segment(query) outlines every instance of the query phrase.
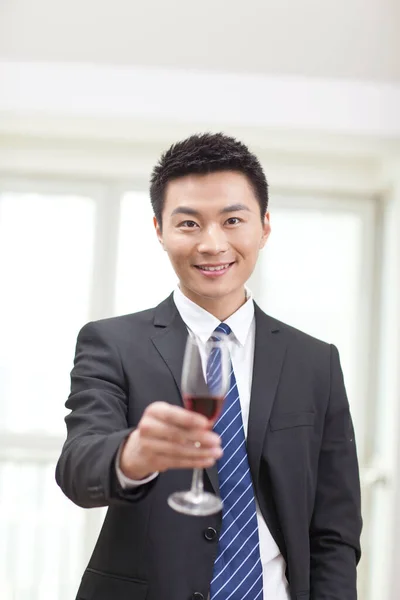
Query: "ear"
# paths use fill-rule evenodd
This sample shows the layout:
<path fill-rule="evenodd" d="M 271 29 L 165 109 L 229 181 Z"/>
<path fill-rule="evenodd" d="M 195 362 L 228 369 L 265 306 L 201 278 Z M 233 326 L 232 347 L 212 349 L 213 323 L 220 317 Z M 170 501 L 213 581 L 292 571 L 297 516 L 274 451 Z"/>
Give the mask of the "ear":
<path fill-rule="evenodd" d="M 267 212 L 263 220 L 263 231 L 262 236 L 260 242 L 260 249 L 262 249 L 265 245 L 269 237 L 271 231 L 270 220 L 270 214 L 271 213 Z"/>
<path fill-rule="evenodd" d="M 164 250 L 164 244 L 163 240 L 162 231 L 161 227 L 156 217 L 154 215 L 153 220 L 153 224 L 155 228 L 157 237 L 159 241 L 163 248 Z"/>

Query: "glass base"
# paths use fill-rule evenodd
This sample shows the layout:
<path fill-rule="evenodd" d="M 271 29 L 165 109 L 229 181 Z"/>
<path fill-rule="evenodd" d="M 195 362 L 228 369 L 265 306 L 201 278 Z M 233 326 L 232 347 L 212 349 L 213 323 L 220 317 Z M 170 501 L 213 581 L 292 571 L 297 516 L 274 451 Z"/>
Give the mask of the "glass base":
<path fill-rule="evenodd" d="M 216 495 L 206 492 L 202 492 L 199 494 L 195 494 L 189 490 L 185 492 L 176 492 L 168 497 L 168 504 L 174 510 L 183 514 L 195 516 L 206 516 L 220 512 L 222 510 L 223 504 L 222 500 Z"/>

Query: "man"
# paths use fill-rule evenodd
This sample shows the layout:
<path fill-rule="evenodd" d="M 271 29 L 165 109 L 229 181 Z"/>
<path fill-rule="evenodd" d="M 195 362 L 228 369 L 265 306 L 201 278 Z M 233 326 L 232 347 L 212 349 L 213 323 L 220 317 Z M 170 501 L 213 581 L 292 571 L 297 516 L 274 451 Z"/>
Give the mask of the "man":
<path fill-rule="evenodd" d="M 258 159 L 241 143 L 219 133 L 191 137 L 169 148 L 153 171 L 150 190 L 157 236 L 179 278 L 179 288 L 155 309 L 87 324 L 79 333 L 66 419 L 68 436 L 57 466 L 56 479 L 69 499 L 83 507 L 109 506 L 104 524 L 76 598 L 84 600 L 206 600 L 356 600 L 356 566 L 360 556 L 359 540 L 361 527 L 359 477 L 353 430 L 337 349 L 263 314 L 244 286 L 270 233 L 267 183 Z M 206 418 L 183 409 L 179 387 L 183 355 L 188 331 L 203 345 L 221 328 L 229 335 L 233 383 L 220 418 L 236 422 L 236 433 L 225 436 L 226 427 L 212 431 Z M 190 487 L 191 469 L 205 468 L 205 487 L 224 499 L 223 513 L 205 517 L 187 517 L 172 510 L 166 502 L 170 494 Z M 240 486 L 232 485 L 232 471 L 241 468 Z"/>

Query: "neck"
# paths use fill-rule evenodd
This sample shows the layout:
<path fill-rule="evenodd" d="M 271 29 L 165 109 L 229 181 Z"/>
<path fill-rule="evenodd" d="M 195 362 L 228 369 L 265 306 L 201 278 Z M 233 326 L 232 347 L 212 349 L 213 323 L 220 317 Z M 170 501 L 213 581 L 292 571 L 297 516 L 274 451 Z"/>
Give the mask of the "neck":
<path fill-rule="evenodd" d="M 244 305 L 247 299 L 246 291 L 244 287 L 228 296 L 216 297 L 209 297 L 200 295 L 193 291 L 180 285 L 180 289 L 185 296 L 222 322 L 229 318 L 233 314 L 242 306 Z"/>

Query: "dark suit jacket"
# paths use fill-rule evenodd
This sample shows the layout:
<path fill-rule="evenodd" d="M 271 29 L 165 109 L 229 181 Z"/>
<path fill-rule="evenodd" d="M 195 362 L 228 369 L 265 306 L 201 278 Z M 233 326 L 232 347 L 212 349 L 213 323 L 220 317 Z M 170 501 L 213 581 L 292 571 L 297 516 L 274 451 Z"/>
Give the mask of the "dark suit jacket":
<path fill-rule="evenodd" d="M 171 296 L 155 309 L 87 324 L 79 333 L 70 394 L 66 407 L 72 411 L 66 418 L 68 436 L 57 466 L 56 480 L 71 501 L 84 508 L 109 506 L 105 521 L 77 595 L 80 600 L 199 600 L 207 599 L 222 516 L 188 517 L 174 512 L 167 504 L 167 496 L 177 490 L 190 488 L 191 471 L 174 470 L 163 473 L 154 481 L 134 491 L 123 491 L 117 482 L 114 465 L 119 445 L 137 424 L 149 403 L 159 400 L 181 405 L 179 388 L 182 362 L 187 332 Z M 253 380 L 247 442 L 250 467 L 257 497 L 263 516 L 285 559 L 292 600 L 356 600 L 356 565 L 360 556 L 359 540 L 361 527 L 359 478 L 353 430 L 337 349 L 266 316 L 256 305 L 256 333 Z M 218 493 L 217 468 L 206 471 L 205 486 Z"/>

